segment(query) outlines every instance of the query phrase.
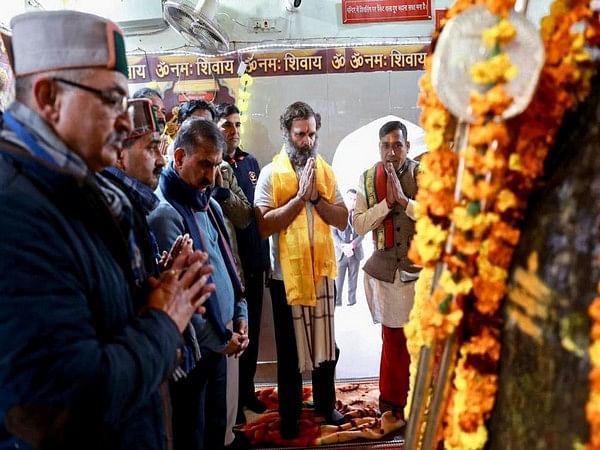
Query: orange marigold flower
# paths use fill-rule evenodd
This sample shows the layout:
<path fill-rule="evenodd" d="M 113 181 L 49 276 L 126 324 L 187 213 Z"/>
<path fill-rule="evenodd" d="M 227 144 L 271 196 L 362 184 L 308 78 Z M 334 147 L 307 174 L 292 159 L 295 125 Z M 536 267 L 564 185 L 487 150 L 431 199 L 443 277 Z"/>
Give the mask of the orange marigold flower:
<path fill-rule="evenodd" d="M 431 215 L 441 217 L 447 217 L 453 209 L 454 205 L 454 194 L 452 191 L 444 190 L 430 193 L 428 205 L 428 210 Z"/>
<path fill-rule="evenodd" d="M 588 313 L 591 318 L 595 321 L 600 321 L 600 297 L 596 297 L 589 306 L 588 309 Z"/>
<path fill-rule="evenodd" d="M 498 239 L 489 239 L 489 250 L 488 257 L 491 263 L 503 268 L 507 269 L 510 265 L 512 258 L 514 247 L 505 243 L 505 241 Z"/>
<path fill-rule="evenodd" d="M 497 312 L 499 308 L 506 291 L 506 283 L 490 281 L 484 278 L 478 276 L 473 279 L 473 290 L 477 300 L 474 307 L 482 314 L 487 315 L 491 315 Z"/>
<path fill-rule="evenodd" d="M 487 355 L 494 361 L 498 361 L 500 358 L 500 343 L 488 328 L 484 328 L 479 336 L 472 336 L 466 344 L 466 349 L 470 354 L 479 355 Z"/>
<path fill-rule="evenodd" d="M 472 412 L 465 411 L 460 414 L 459 419 L 459 425 L 462 430 L 470 433 L 475 432 L 479 425 L 480 415 Z"/>
<path fill-rule="evenodd" d="M 507 146 L 510 142 L 510 137 L 505 123 L 492 121 L 484 125 L 471 127 L 469 137 L 469 144 L 476 146 L 487 146 L 495 140 L 498 141 L 499 146 Z"/>
<path fill-rule="evenodd" d="M 600 393 L 600 368 L 593 368 L 590 372 L 589 376 L 590 384 L 590 390 L 597 393 Z"/>
<path fill-rule="evenodd" d="M 595 341 L 598 340 L 600 340 L 600 323 L 596 322 L 591 327 L 590 334 L 590 338 Z"/>
<path fill-rule="evenodd" d="M 510 244 L 514 247 L 518 243 L 520 235 L 520 230 L 510 225 L 503 221 L 496 221 L 491 225 L 490 235 L 495 239 L 502 240 Z"/>
<path fill-rule="evenodd" d="M 503 17 L 507 17 L 509 12 L 514 8 L 515 1 L 510 1 L 488 0 L 484 0 L 483 3 L 490 11 L 494 15 L 502 16 Z"/>
<path fill-rule="evenodd" d="M 471 171 L 480 173 L 485 171 L 485 164 L 484 155 L 475 147 L 469 144 L 461 153 L 461 155 L 464 159 L 465 163 L 465 167 L 470 169 Z"/>
<path fill-rule="evenodd" d="M 514 99 L 506 93 L 503 84 L 498 84 L 491 89 L 483 93 L 480 93 L 476 91 L 471 92 L 470 97 L 470 104 L 474 115 L 478 117 L 483 117 L 490 114 L 495 116 L 499 115 L 508 108 Z"/>
<path fill-rule="evenodd" d="M 481 246 L 481 239 L 474 237 L 468 237 L 462 232 L 457 230 L 453 238 L 453 244 L 459 252 L 467 256 L 474 255 L 478 253 Z"/>

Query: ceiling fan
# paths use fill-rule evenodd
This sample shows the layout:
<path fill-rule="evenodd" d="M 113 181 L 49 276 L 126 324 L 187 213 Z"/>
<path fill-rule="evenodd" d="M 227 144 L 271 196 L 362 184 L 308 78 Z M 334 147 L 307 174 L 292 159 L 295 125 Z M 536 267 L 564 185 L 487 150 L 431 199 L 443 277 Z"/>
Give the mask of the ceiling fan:
<path fill-rule="evenodd" d="M 215 54 L 225 52 L 229 50 L 229 39 L 224 31 L 214 19 L 218 6 L 218 0 L 200 0 L 194 6 L 184 0 L 166 0 L 163 6 L 164 10 L 163 14 L 165 19 L 190 45 L 198 47 L 208 53 Z"/>

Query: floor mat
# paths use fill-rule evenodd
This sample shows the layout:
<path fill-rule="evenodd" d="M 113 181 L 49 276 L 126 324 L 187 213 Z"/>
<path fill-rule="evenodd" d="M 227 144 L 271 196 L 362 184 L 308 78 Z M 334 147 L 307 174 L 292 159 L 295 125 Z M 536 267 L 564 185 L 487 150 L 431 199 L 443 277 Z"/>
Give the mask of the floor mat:
<path fill-rule="evenodd" d="M 401 420 L 395 418 L 388 412 L 379 417 L 377 406 L 379 393 L 377 383 L 348 383 L 336 385 L 336 409 L 344 415 L 346 423 L 340 426 L 327 425 L 322 417 L 312 409 L 312 393 L 310 385 L 303 388 L 304 406 L 300 421 L 300 431 L 297 438 L 286 440 L 280 436 L 277 392 L 275 388 L 265 388 L 258 391 L 257 396 L 267 404 L 267 411 L 262 414 L 256 414 L 246 411 L 247 423 L 240 428 L 253 448 L 274 449 L 308 448 L 316 446 L 341 450 L 346 449 L 402 449 L 403 439 L 398 435 L 405 423 Z M 372 443 L 367 441 L 377 441 Z"/>

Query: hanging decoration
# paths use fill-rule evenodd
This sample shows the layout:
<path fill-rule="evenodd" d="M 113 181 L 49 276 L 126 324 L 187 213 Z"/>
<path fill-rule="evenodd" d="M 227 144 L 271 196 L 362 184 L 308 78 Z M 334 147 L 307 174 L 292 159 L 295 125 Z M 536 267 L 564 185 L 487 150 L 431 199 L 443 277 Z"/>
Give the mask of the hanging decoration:
<path fill-rule="evenodd" d="M 240 133 L 241 139 L 242 141 L 245 129 L 245 125 L 248 121 L 249 117 L 249 107 L 250 103 L 251 93 L 248 88 L 254 83 L 254 78 L 247 73 L 243 73 L 240 78 L 239 83 L 239 87 L 237 99 L 237 106 L 240 112 L 240 124 L 241 122 Z"/>
<path fill-rule="evenodd" d="M 495 25 L 482 32 L 481 39 L 490 51 L 490 57 L 470 67 L 471 81 L 481 86 L 480 91 L 471 93 L 470 106 L 472 122 L 467 128 L 468 142 L 461 148 L 452 148 L 452 141 L 457 129 L 457 121 L 440 100 L 431 83 L 432 57 L 428 56 L 425 65 L 426 73 L 420 81 L 419 105 L 422 109 L 421 119 L 429 152 L 422 159 L 419 183 L 416 234 L 408 255 L 430 274 L 417 282 L 414 309 L 406 329 L 412 361 L 411 374 L 414 378 L 419 349 L 423 346 L 430 347 L 457 332 L 459 341 L 458 359 L 453 370 L 452 382 L 437 440 L 443 440 L 445 449 L 482 449 L 487 441 L 487 423 L 495 402 L 500 354 L 501 303 L 506 289 L 506 281 L 513 251 L 519 240 L 519 227 L 528 198 L 542 172 L 544 161 L 565 113 L 586 97 L 598 65 L 593 63 L 590 49 L 600 44 L 600 24 L 597 12 L 591 10 L 589 0 L 554 0 L 550 15 L 542 21 L 542 34 L 546 56 L 537 89 L 528 108 L 516 118 L 505 121 L 501 117 L 513 101 L 505 87 L 522 69 L 514 64 L 504 49 L 517 37 L 509 18 L 514 1 L 459 0 L 449 10 L 445 22 L 474 5 L 485 5 L 498 19 Z M 591 428 L 590 449 L 600 448 L 600 389 L 592 390 L 587 408 Z M 597 370 L 592 381 L 600 378 L 600 347 L 592 345 L 590 354 Z M 440 273 L 432 293 L 428 286 L 435 267 Z M 599 305 L 590 309 L 590 315 L 600 323 Z M 600 340 L 600 325 L 591 331 Z"/>

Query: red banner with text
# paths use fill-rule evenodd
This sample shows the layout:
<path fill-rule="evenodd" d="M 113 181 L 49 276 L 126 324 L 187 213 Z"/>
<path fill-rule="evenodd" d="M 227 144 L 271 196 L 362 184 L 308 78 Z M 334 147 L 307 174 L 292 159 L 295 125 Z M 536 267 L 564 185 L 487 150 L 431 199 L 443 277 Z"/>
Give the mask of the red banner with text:
<path fill-rule="evenodd" d="M 432 18 L 431 0 L 342 0 L 342 20 L 344 24 L 371 23 L 403 21 L 420 20 L 428 20 Z"/>
<path fill-rule="evenodd" d="M 385 71 L 401 71 L 422 70 L 424 61 L 429 45 L 399 45 L 397 46 L 365 47 L 354 47 L 323 49 L 292 50 L 255 54 L 242 54 L 230 57 L 214 57 L 210 58 L 190 56 L 128 56 L 129 80 L 133 83 L 142 83 L 152 81 L 175 81 L 198 80 L 218 78 L 237 78 L 240 61 L 244 61 L 246 65 L 246 72 L 253 76 L 309 75 Z"/>

